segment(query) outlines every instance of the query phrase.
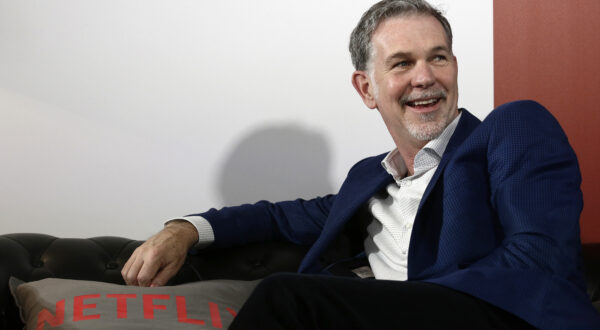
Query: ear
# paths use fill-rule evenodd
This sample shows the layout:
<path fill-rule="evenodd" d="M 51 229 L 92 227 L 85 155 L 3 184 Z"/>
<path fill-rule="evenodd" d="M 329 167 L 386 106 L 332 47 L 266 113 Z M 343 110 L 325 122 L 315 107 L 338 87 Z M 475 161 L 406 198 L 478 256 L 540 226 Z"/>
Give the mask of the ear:
<path fill-rule="evenodd" d="M 377 107 L 376 101 L 374 93 L 374 86 L 367 72 L 363 71 L 355 71 L 352 75 L 352 84 L 361 97 L 364 103 L 368 108 L 373 109 Z"/>

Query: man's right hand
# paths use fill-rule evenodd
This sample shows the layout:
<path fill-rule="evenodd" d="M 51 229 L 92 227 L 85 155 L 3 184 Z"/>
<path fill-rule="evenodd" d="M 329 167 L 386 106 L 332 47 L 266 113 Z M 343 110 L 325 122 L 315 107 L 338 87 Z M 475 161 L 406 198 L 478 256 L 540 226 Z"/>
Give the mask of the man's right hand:
<path fill-rule="evenodd" d="M 188 250 L 198 241 L 198 234 L 196 228 L 191 223 L 181 220 L 175 220 L 167 224 L 163 230 L 150 238 L 135 250 L 129 259 L 125 264 L 121 272 L 126 284 L 130 285 L 145 286 L 162 286 L 166 284 L 170 278 L 174 276 L 184 263 Z"/>

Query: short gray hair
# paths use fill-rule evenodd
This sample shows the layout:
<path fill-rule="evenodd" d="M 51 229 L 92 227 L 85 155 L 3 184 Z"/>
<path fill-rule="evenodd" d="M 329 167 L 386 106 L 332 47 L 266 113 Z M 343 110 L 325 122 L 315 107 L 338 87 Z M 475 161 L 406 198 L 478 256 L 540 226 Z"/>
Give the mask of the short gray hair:
<path fill-rule="evenodd" d="M 349 49 L 351 54 L 352 62 L 356 70 L 367 70 L 368 65 L 372 52 L 372 47 L 371 38 L 378 25 L 386 19 L 393 17 L 409 15 L 429 15 L 437 19 L 441 24 L 444 29 L 450 49 L 452 49 L 452 33 L 450 25 L 448 21 L 443 15 L 441 11 L 433 7 L 426 0 L 384 0 L 375 4 L 364 13 L 357 25 L 351 33 Z"/>

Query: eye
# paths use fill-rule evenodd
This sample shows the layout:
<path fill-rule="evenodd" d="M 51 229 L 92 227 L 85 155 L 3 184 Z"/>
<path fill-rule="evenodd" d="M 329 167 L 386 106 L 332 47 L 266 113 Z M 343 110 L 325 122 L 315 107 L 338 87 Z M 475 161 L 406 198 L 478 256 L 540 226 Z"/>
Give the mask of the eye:
<path fill-rule="evenodd" d="M 442 63 L 447 62 L 447 57 L 444 55 L 438 54 L 433 57 L 433 62 Z"/>
<path fill-rule="evenodd" d="M 406 67 L 407 67 L 411 64 L 407 61 L 400 61 L 395 64 L 394 63 L 394 67 L 399 67 L 401 68 Z"/>

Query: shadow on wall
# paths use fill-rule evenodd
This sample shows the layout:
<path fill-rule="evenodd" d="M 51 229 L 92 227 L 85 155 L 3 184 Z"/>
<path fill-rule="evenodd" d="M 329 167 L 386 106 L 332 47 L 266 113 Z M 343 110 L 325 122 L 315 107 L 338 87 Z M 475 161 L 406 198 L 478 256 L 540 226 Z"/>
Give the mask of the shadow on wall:
<path fill-rule="evenodd" d="M 244 203 L 252 203 L 260 200 L 279 201 L 300 198 L 310 198 L 332 193 L 333 189 L 330 179 L 331 153 L 328 142 L 323 134 L 291 124 L 265 127 L 257 130 L 242 138 L 226 157 L 221 167 L 218 184 L 222 200 L 225 205 L 236 205 Z"/>

